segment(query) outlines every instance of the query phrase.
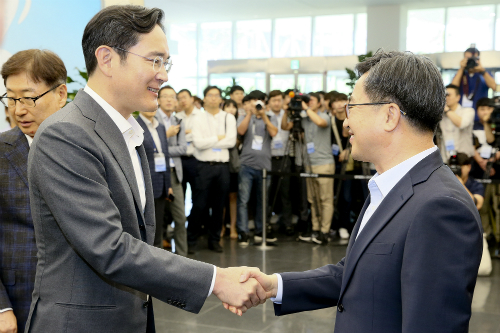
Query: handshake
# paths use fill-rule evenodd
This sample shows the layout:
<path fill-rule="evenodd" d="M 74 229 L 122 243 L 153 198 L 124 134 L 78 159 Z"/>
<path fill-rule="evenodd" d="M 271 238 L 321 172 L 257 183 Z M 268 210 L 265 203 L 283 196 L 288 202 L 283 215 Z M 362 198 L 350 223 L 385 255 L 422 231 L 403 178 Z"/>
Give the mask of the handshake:
<path fill-rule="evenodd" d="M 216 277 L 213 290 L 213 294 L 217 296 L 223 303 L 224 307 L 228 310 L 240 316 L 250 308 L 264 303 L 269 298 L 276 297 L 278 288 L 278 277 L 275 275 L 267 275 L 263 273 L 257 268 L 243 267 L 221 268 L 217 267 Z"/>

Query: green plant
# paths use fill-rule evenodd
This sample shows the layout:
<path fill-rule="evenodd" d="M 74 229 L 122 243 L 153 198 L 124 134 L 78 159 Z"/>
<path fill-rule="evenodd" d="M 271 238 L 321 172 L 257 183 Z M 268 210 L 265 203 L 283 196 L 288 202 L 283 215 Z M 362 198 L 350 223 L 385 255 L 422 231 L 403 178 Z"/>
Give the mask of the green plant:
<path fill-rule="evenodd" d="M 73 101 L 75 97 L 79 90 L 80 89 L 75 89 L 72 91 L 68 91 L 67 98 L 67 102 L 69 102 Z M 77 67 L 76 70 L 78 71 L 79 75 L 85 82 L 86 84 L 88 81 L 88 75 L 86 71 L 87 70 L 80 70 Z M 74 83 L 75 83 L 79 85 L 83 88 L 84 86 L 80 80 L 75 80 L 69 76 L 67 76 L 67 84 Z"/>
<path fill-rule="evenodd" d="M 230 95 L 230 91 L 233 86 L 237 85 L 236 78 L 234 77 L 232 77 L 232 85 L 227 87 L 223 90 L 222 91 L 222 98 L 224 99 L 228 99 Z"/>
<path fill-rule="evenodd" d="M 358 80 L 358 77 L 354 70 L 347 68 L 346 69 L 346 70 L 349 76 L 349 82 L 348 82 L 345 84 L 351 88 L 351 92 L 353 90 L 357 80 Z M 372 57 L 373 55 L 372 51 L 369 51 L 367 54 L 361 55 L 358 56 L 358 60 L 359 62 L 363 62 L 366 58 Z"/>

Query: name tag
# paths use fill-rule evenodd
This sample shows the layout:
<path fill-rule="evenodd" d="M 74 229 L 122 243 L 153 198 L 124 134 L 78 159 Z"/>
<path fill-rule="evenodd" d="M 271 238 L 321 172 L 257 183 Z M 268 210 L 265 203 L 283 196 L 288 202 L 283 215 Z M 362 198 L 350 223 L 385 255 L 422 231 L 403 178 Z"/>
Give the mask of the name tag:
<path fill-rule="evenodd" d="M 311 142 L 307 143 L 307 150 L 308 154 L 312 154 L 316 151 L 315 150 L 314 142 Z"/>
<path fill-rule="evenodd" d="M 455 150 L 454 140 L 452 139 L 451 140 L 447 140 L 445 143 L 447 152 L 448 151 Z"/>
<path fill-rule="evenodd" d="M 222 151 L 221 148 L 212 148 L 212 151 L 215 152 L 221 152 Z"/>
<path fill-rule="evenodd" d="M 480 155 L 483 159 L 487 159 L 491 158 L 492 150 L 492 146 L 486 145 L 482 145 L 479 150 Z"/>
<path fill-rule="evenodd" d="M 254 136 L 254 138 L 252 142 L 252 149 L 255 150 L 261 151 L 263 146 L 263 137 L 261 136 Z"/>
<path fill-rule="evenodd" d="M 173 158 L 170 158 L 170 166 L 171 168 L 175 167 L 175 164 Z"/>
<path fill-rule="evenodd" d="M 336 144 L 332 144 L 332 153 L 335 157 L 336 156 L 339 154 L 340 150 L 339 146 Z"/>
<path fill-rule="evenodd" d="M 468 99 L 465 95 L 464 95 L 462 99 L 462 107 L 467 107 L 472 108 L 473 106 L 473 100 Z"/>
<path fill-rule="evenodd" d="M 283 141 L 280 139 L 277 139 L 273 140 L 273 149 L 282 149 L 284 145 L 283 146 Z"/>
<path fill-rule="evenodd" d="M 162 153 L 156 153 L 154 154 L 155 168 L 155 172 L 165 172 L 167 169 L 165 155 Z"/>
<path fill-rule="evenodd" d="M 190 146 L 191 144 L 191 142 L 187 142 L 187 146 Z"/>

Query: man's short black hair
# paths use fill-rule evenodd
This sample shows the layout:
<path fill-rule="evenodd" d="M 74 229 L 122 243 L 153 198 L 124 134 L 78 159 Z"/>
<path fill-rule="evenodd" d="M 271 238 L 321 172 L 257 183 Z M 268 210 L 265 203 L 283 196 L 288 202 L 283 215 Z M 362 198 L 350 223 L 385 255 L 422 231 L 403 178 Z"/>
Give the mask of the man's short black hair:
<path fill-rule="evenodd" d="M 287 89 L 286 91 L 285 89 L 284 96 L 289 96 L 290 91 L 291 92 L 294 92 L 294 89 Z"/>
<path fill-rule="evenodd" d="M 95 52 L 99 46 L 106 45 L 112 47 L 118 47 L 125 50 L 129 49 L 138 43 L 141 34 L 149 33 L 158 25 L 164 32 L 164 27 L 162 23 L 164 12 L 158 8 L 146 8 L 142 6 L 128 5 L 117 5 L 107 7 L 98 12 L 88 23 L 85 28 L 82 40 L 82 45 L 86 67 L 89 77 L 93 73 L 97 66 L 97 61 Z M 118 53 L 122 61 L 126 61 L 128 53 L 116 48 L 114 50 Z"/>
<path fill-rule="evenodd" d="M 210 90 L 216 89 L 218 90 L 221 97 L 222 97 L 222 92 L 220 88 L 216 86 L 208 86 L 204 89 L 203 93 L 205 98 L 207 94 Z"/>
<path fill-rule="evenodd" d="M 186 89 L 182 89 L 176 94 L 178 95 L 183 92 L 187 92 L 188 93 L 191 98 L 192 96 L 192 95 L 190 91 L 191 90 Z"/>
<path fill-rule="evenodd" d="M 459 95 L 460 95 L 460 88 L 457 86 L 453 84 L 450 84 L 446 86 L 446 89 L 451 89 L 455 90 L 456 94 Z"/>
<path fill-rule="evenodd" d="M 371 102 L 384 102 L 388 101 L 396 104 L 407 114 L 402 118 L 407 120 L 412 127 L 422 132 L 434 132 L 443 115 L 443 110 L 445 106 L 445 89 L 441 74 L 436 65 L 427 57 L 409 52 L 386 52 L 379 49 L 374 55 L 357 64 L 356 69 L 360 76 L 367 74 L 364 84 L 364 89 Z"/>
<path fill-rule="evenodd" d="M 309 96 L 312 97 L 316 98 L 319 103 L 321 101 L 321 97 L 319 93 L 313 93 L 315 92 L 311 93 L 310 92 Z"/>
<path fill-rule="evenodd" d="M 468 52 L 473 54 L 473 55 L 477 54 L 478 56 L 480 55 L 480 51 L 476 48 L 475 47 L 473 48 L 471 47 L 467 49 L 464 53 L 464 54 Z"/>
<path fill-rule="evenodd" d="M 158 96 L 159 98 L 161 96 L 161 92 L 166 89 L 170 89 L 174 91 L 175 94 L 175 89 L 169 85 L 164 85 L 166 86 L 162 86 L 158 92 Z"/>
<path fill-rule="evenodd" d="M 251 101 L 252 100 L 260 100 L 264 102 L 266 102 L 267 98 L 267 95 L 261 91 L 259 90 L 255 90 L 251 92 L 248 95 Z"/>
<path fill-rule="evenodd" d="M 242 91 L 244 94 L 244 90 L 241 86 L 237 85 L 235 85 L 231 87 L 230 91 L 230 95 L 231 95 L 235 92 L 238 91 Z"/>
<path fill-rule="evenodd" d="M 476 109 L 478 109 L 480 107 L 494 107 L 494 101 L 492 99 L 485 97 L 480 99 L 479 99 L 476 105 Z"/>
<path fill-rule="evenodd" d="M 460 166 L 467 165 L 471 165 L 472 163 L 472 158 L 467 155 L 468 154 L 462 153 L 457 153 L 457 164 Z"/>
<path fill-rule="evenodd" d="M 247 95 L 243 97 L 242 102 L 243 104 L 251 100 L 249 95 Z"/>

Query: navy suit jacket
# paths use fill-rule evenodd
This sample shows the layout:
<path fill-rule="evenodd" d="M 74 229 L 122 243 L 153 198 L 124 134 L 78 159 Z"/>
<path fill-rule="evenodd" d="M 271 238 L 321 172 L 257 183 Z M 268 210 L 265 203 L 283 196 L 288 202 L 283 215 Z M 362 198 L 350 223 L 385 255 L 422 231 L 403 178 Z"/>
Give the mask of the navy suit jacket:
<path fill-rule="evenodd" d="M 17 319 L 18 332 L 23 332 L 29 312 L 34 284 L 37 260 L 36 256 L 37 252 L 30 206 L 27 170 L 29 147 L 27 139 L 20 129 L 17 127 L 0 134 L 0 309 L 12 308 Z"/>
<path fill-rule="evenodd" d="M 394 333 L 398 332 L 411 333 L 463 333 L 467 332 L 471 313 L 471 303 L 482 252 L 482 230 L 479 214 L 471 198 L 448 167 L 444 166 L 438 150 L 422 160 L 401 179 L 384 199 L 356 239 L 362 218 L 370 202 L 368 198 L 353 231 L 345 256 L 339 263 L 300 273 L 283 273 L 283 297 L 281 305 L 275 303 L 275 314 L 280 315 L 335 306 L 337 306 L 335 333 Z"/>
<path fill-rule="evenodd" d="M 167 171 L 163 172 L 155 172 L 155 165 L 154 156 L 155 150 L 155 146 L 153 138 L 145 122 L 138 116 L 137 121 L 144 130 L 144 146 L 150 169 L 154 197 L 155 199 L 168 195 L 168 190 L 171 186 L 169 157 L 168 144 L 165 127 L 161 124 L 156 128 L 162 145 L 161 149 L 166 158 Z"/>

